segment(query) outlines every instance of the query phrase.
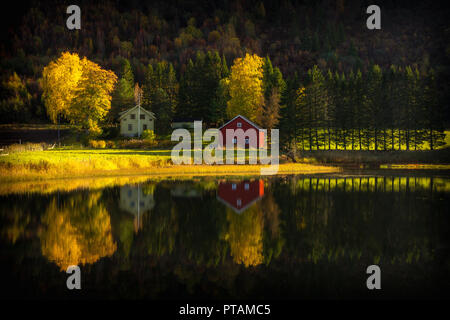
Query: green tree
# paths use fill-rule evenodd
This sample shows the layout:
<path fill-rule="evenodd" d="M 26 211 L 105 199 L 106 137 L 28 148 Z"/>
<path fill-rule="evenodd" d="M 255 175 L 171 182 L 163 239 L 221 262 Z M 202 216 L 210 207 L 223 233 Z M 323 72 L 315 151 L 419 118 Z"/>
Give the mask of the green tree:
<path fill-rule="evenodd" d="M 158 134 L 166 134 L 170 128 L 170 123 L 178 104 L 178 83 L 176 77 L 175 71 L 172 64 L 165 61 L 160 61 L 148 66 L 145 76 L 145 81 L 143 87 L 143 107 L 155 113 L 158 120 L 155 130 Z"/>
<path fill-rule="evenodd" d="M 5 80 L 2 84 L 2 97 L 4 97 L 0 102 L 0 113 L 1 121 L 6 123 L 9 122 L 25 121 L 29 120 L 31 111 L 31 100 L 32 98 L 23 80 L 15 72 Z"/>
<path fill-rule="evenodd" d="M 215 123 L 223 121 L 224 107 L 223 99 L 225 91 L 223 87 L 220 83 L 222 79 L 226 77 L 228 73 L 228 69 L 224 58 L 221 59 L 217 51 L 210 51 L 205 54 L 198 51 L 194 63 L 191 59 L 187 65 L 186 69 L 180 81 L 180 100 L 176 114 L 178 117 L 201 118 L 208 123 Z"/>
<path fill-rule="evenodd" d="M 317 150 L 323 145 L 323 134 L 320 129 L 326 126 L 326 111 L 328 107 L 328 96 L 324 76 L 316 64 L 312 69 L 308 70 L 308 84 L 305 91 L 305 98 L 304 102 L 306 107 L 305 112 L 307 120 L 308 126 L 309 148 L 312 149 L 313 144 Z"/>

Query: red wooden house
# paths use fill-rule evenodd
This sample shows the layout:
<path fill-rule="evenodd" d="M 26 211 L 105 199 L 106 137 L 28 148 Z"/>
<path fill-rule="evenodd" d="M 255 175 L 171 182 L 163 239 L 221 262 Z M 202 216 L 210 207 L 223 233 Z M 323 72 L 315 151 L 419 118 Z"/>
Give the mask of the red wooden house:
<path fill-rule="evenodd" d="M 251 181 L 247 180 L 236 182 L 220 182 L 218 188 L 217 197 L 219 201 L 232 208 L 235 212 L 240 213 L 246 209 L 252 204 L 262 198 L 264 194 L 264 181 L 260 179 Z"/>
<path fill-rule="evenodd" d="M 260 127 L 242 115 L 238 115 L 232 119 L 219 128 L 222 134 L 223 142 L 222 147 L 227 145 L 226 136 L 226 130 L 231 129 L 236 130 L 241 129 L 245 132 L 249 129 L 254 129 L 256 133 L 256 145 L 251 147 L 259 148 L 264 146 L 265 137 L 264 132 Z M 245 138 L 245 147 L 249 147 L 251 141 L 247 135 Z M 235 136 L 233 139 L 233 145 L 236 145 L 238 141 Z"/>

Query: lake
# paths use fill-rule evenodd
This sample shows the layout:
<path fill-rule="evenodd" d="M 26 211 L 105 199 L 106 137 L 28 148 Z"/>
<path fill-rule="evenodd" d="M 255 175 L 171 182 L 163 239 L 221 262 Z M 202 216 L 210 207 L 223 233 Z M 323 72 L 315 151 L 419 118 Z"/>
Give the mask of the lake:
<path fill-rule="evenodd" d="M 52 181 L 3 185 L 0 191 L 2 297 L 37 298 L 73 297 L 175 299 L 277 298 L 281 299 L 316 298 L 424 298 L 449 297 L 449 209 L 450 176 L 444 172 L 416 171 L 361 171 L 333 175 L 257 177 L 192 177 L 188 178 L 160 177 L 131 177 Z M 381 290 L 367 290 L 367 267 L 374 263 L 381 268 Z M 67 290 L 68 265 L 79 265 L 81 272 L 81 290 Z"/>

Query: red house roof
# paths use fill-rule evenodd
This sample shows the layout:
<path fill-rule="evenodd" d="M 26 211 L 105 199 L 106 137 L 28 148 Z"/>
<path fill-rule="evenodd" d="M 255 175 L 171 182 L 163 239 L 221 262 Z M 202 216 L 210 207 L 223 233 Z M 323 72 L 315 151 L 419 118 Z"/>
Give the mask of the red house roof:
<path fill-rule="evenodd" d="M 227 138 L 226 133 L 228 129 L 235 130 L 241 129 L 245 132 L 251 129 L 256 131 L 256 142 L 255 140 L 256 145 L 252 146 L 257 148 L 260 147 L 264 147 L 265 135 L 263 129 L 242 115 L 238 115 L 220 127 L 219 129 L 222 133 L 222 146 L 226 146 L 227 142 Z M 246 139 L 245 145 L 251 145 Z M 233 141 L 233 145 L 237 142 Z"/>
<path fill-rule="evenodd" d="M 233 182 L 220 182 L 218 188 L 217 199 L 235 211 L 235 212 L 240 213 L 244 211 L 254 203 L 263 197 L 264 193 L 264 181 L 260 179 L 252 180 L 253 181 L 248 180 Z"/>
<path fill-rule="evenodd" d="M 241 118 L 252 126 L 259 130 L 263 129 L 256 124 L 245 117 L 241 115 L 237 115 L 232 119 L 230 120 L 219 128 L 219 130 L 223 128 L 233 121 L 238 118 Z"/>

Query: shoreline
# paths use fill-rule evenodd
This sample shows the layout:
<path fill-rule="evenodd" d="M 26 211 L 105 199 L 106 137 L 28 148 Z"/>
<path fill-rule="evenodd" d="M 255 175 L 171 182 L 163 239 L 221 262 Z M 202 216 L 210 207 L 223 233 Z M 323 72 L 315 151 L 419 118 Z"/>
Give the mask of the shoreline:
<path fill-rule="evenodd" d="M 155 176 L 256 176 L 272 176 L 288 174 L 300 174 L 335 173 L 342 171 L 342 168 L 330 165 L 317 165 L 297 163 L 286 163 L 279 165 L 278 171 L 273 175 L 261 175 L 260 169 L 269 166 L 255 165 L 173 165 L 162 167 L 157 166 L 144 168 L 107 170 L 89 169 L 81 171 L 59 170 L 38 171 L 22 166 L 11 166 L 10 170 L 4 167 L 0 169 L 0 182 L 13 182 L 36 181 L 62 179 L 93 178 L 146 176 L 150 177 Z"/>
<path fill-rule="evenodd" d="M 75 178 L 135 176 L 227 176 L 267 176 L 261 173 L 261 169 L 271 165 L 229 164 L 209 165 L 205 164 L 175 165 L 170 162 L 170 150 L 163 149 L 145 150 L 121 149 L 55 149 L 56 150 L 18 152 L 0 157 L 0 182 L 17 181 L 32 181 Z M 346 170 L 388 170 L 392 171 L 401 170 L 438 170 L 443 171 L 450 170 L 450 148 L 434 151 L 398 152 L 386 153 L 355 151 L 324 151 L 302 152 L 295 158 L 296 162 L 292 162 L 284 155 L 280 156 L 280 162 L 278 170 L 274 175 L 295 174 L 337 173 Z"/>

